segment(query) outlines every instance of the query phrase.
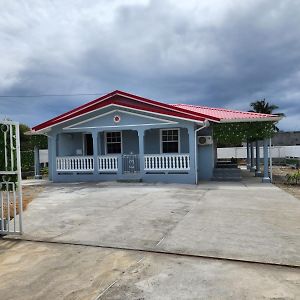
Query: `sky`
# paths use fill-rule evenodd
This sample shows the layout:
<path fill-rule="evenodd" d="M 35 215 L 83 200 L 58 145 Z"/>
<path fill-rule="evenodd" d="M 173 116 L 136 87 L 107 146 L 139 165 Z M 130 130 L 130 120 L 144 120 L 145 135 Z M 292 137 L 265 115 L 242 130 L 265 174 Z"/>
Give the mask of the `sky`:
<path fill-rule="evenodd" d="M 92 95 L 51 97 L 47 96 L 21 98 L 13 97 L 6 98 L 1 96 L 24 96 L 80 94 L 104 94 L 118 89 L 167 103 L 186 103 L 243 110 L 249 110 L 251 102 L 264 98 L 272 104 L 276 104 L 286 116 L 279 124 L 280 130 L 300 130 L 300 1 L 294 0 L 185 0 L 112 0 L 108 1 L 82 0 L 23 0 L 0 0 L 0 119 L 7 118 L 33 126 L 97 97 Z"/>

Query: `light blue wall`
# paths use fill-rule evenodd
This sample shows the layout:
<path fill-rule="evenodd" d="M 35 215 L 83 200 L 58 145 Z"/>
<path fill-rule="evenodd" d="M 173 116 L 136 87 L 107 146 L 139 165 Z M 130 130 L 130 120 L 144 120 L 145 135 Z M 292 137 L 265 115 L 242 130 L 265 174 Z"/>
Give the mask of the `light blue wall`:
<path fill-rule="evenodd" d="M 130 130 L 126 130 L 122 132 L 123 151 L 123 154 L 138 154 L 139 152 L 139 144 L 138 135 L 137 131 Z"/>
<path fill-rule="evenodd" d="M 58 147 L 57 151 L 59 156 L 69 156 L 76 155 L 76 150 L 79 149 L 83 150 L 83 135 L 80 133 L 62 133 L 58 135 Z"/>
<path fill-rule="evenodd" d="M 152 182 L 167 182 L 190 183 L 195 183 L 195 139 L 194 131 L 196 127 L 195 122 L 162 117 L 167 120 L 174 122 L 170 124 L 164 123 L 161 119 L 160 121 L 148 118 L 144 118 L 143 115 L 147 117 L 151 115 L 150 113 L 141 113 L 141 117 L 134 114 L 124 114 L 118 113 L 121 117 L 121 122 L 117 124 L 112 123 L 114 113 L 105 115 L 105 118 L 99 118 L 89 121 L 86 128 L 78 128 L 84 124 L 74 125 L 75 128 L 70 128 L 71 125 L 84 120 L 87 116 L 55 126 L 48 134 L 53 137 L 52 141 L 49 145 L 49 156 L 51 156 L 52 166 L 52 180 L 57 181 L 94 181 L 124 179 L 129 178 L 120 171 L 116 174 L 112 175 L 98 174 L 97 171 L 86 174 L 75 173 L 69 174 L 57 174 L 55 165 L 56 156 L 71 155 L 76 155 L 76 149 L 82 149 L 82 133 L 93 133 L 95 137 L 98 131 L 98 153 L 104 156 L 105 150 L 104 131 L 123 131 L 123 153 L 126 154 L 139 152 L 139 139 L 141 142 L 144 136 L 144 146 L 145 154 L 160 154 L 160 128 L 180 128 L 180 153 L 190 153 L 190 170 L 176 174 L 176 172 L 162 172 L 154 174 L 149 174 L 146 172 L 142 172 L 138 175 L 143 181 Z M 209 151 L 200 149 L 198 159 L 201 163 L 201 170 L 198 174 L 202 177 L 201 172 L 210 172 L 210 155 Z M 101 114 L 115 108 L 111 107 L 103 110 Z M 89 117 L 97 115 L 101 111 L 92 113 Z M 141 161 L 143 165 L 143 155 L 140 155 Z M 72 133 L 72 137 L 65 134 Z M 58 135 L 58 142 L 55 141 Z M 151 120 L 151 124 L 147 124 Z M 177 124 L 173 124 L 176 120 Z"/>
<path fill-rule="evenodd" d="M 160 129 L 150 129 L 145 132 L 144 142 L 145 144 L 145 154 L 159 154 L 161 150 L 160 147 L 160 142 L 161 144 L 160 137 Z M 188 129 L 186 128 L 179 128 L 180 132 L 180 153 L 188 153 L 189 151 L 189 140 Z"/>
<path fill-rule="evenodd" d="M 180 128 L 180 139 L 181 145 L 180 147 L 181 153 L 188 153 L 189 151 L 189 137 L 187 128 Z"/>
<path fill-rule="evenodd" d="M 198 153 L 197 154 L 198 176 L 198 180 L 208 180 L 212 179 L 215 160 L 215 148 L 214 144 L 210 144 L 212 145 L 197 145 L 197 149 Z M 212 130 L 209 128 L 203 130 L 198 133 L 198 136 L 208 136 L 212 135 Z"/>
<path fill-rule="evenodd" d="M 150 129 L 146 131 L 144 137 L 144 142 L 145 154 L 156 154 L 160 153 L 160 136 L 159 129 Z"/>
<path fill-rule="evenodd" d="M 102 126 L 109 127 L 107 126 L 115 127 L 116 125 L 129 126 L 135 125 L 152 124 L 159 124 L 168 123 L 164 121 L 166 118 L 160 118 L 160 116 L 152 116 L 148 113 L 141 113 L 128 110 L 130 109 L 113 106 L 110 108 L 105 108 L 100 112 L 96 113 L 92 113 L 89 117 L 81 117 L 77 120 L 73 122 L 74 124 L 68 122 L 68 125 L 74 128 L 81 128 L 79 127 L 92 128 Z M 117 124 L 114 121 L 114 116 L 118 115 L 121 118 L 119 123 Z"/>

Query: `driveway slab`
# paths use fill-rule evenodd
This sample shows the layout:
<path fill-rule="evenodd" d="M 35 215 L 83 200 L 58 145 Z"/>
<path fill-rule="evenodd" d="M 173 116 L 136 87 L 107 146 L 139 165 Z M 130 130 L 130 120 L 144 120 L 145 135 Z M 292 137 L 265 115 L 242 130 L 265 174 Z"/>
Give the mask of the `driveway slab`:
<path fill-rule="evenodd" d="M 170 185 L 131 183 L 51 184 L 45 187 L 44 192 L 30 204 L 24 215 L 25 238 L 53 241 L 134 249 L 152 250 L 229 258 L 234 259 L 300 266 L 300 201 L 278 188 L 270 184 L 263 185 L 254 178 L 238 183 L 222 183 L 212 182 L 196 186 L 190 185 Z"/>
<path fill-rule="evenodd" d="M 254 187 L 234 188 L 234 185 L 230 189 L 208 190 L 202 198 L 200 203 L 186 215 L 159 245 L 159 249 L 168 251 L 228 258 L 255 261 L 283 264 L 300 265 L 300 201 L 276 187 L 270 185 L 266 187 Z"/>
<path fill-rule="evenodd" d="M 0 240 L 0 299 L 13 300 L 51 300 L 55 299 L 74 300 L 89 300 L 112 299 L 116 300 L 147 299 L 176 299 L 296 299 L 300 297 L 300 274 L 299 269 L 246 263 L 223 261 L 219 261 L 212 259 L 192 258 L 165 254 L 154 254 L 142 252 L 106 249 L 90 246 L 80 246 L 20 241 Z"/>
<path fill-rule="evenodd" d="M 60 299 L 71 300 L 96 299 L 102 293 L 128 269 L 136 264 L 143 257 L 139 253 L 89 247 L 41 243 L 36 243 L 21 241 L 0 240 L 0 272 L 1 276 L 0 285 L 0 299 L 13 300 L 47 300 Z"/>

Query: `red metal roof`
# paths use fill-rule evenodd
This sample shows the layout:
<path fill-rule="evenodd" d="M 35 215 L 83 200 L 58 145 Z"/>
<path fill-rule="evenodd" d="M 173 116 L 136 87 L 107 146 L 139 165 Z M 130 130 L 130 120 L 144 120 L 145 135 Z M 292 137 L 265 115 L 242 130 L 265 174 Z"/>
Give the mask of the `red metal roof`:
<path fill-rule="evenodd" d="M 189 111 L 194 112 L 206 114 L 220 119 L 220 121 L 231 120 L 242 120 L 249 119 L 249 121 L 256 119 L 254 120 L 260 119 L 262 120 L 268 118 L 278 118 L 278 116 L 276 115 L 258 113 L 233 110 L 226 109 L 222 108 L 216 108 L 203 106 L 184 104 L 171 104 L 175 107 L 182 108 Z"/>
<path fill-rule="evenodd" d="M 272 115 L 260 114 L 229 110 L 218 108 L 213 108 L 184 104 L 168 104 L 148 99 L 121 91 L 116 90 L 112 92 L 76 108 L 38 125 L 32 128 L 33 131 L 39 131 L 70 120 L 110 105 L 116 105 L 124 107 L 168 116 L 200 122 L 207 120 L 215 122 L 218 122 L 226 120 L 242 120 L 249 119 L 249 121 L 253 120 L 279 117 Z"/>

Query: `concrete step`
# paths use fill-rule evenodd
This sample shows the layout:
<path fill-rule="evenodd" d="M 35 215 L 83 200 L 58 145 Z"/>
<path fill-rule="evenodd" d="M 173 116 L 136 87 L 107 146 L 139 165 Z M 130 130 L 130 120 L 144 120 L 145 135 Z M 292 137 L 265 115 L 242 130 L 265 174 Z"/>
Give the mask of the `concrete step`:
<path fill-rule="evenodd" d="M 238 168 L 214 168 L 213 173 L 213 180 L 220 181 L 240 181 L 242 178 L 241 174 L 241 170 Z"/>
<path fill-rule="evenodd" d="M 231 181 L 233 182 L 240 181 L 243 179 L 240 177 L 214 177 L 213 176 L 212 181 Z"/>

